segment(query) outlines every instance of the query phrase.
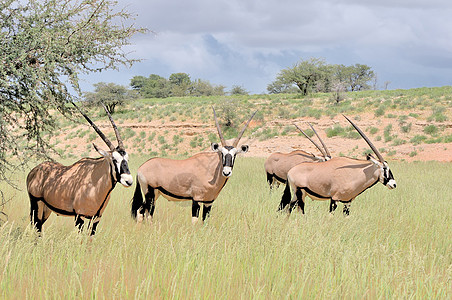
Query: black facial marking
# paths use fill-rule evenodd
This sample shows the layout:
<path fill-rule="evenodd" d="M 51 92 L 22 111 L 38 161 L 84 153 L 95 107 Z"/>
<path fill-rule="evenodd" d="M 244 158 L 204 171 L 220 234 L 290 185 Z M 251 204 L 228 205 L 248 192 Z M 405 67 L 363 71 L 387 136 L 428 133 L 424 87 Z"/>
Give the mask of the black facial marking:
<path fill-rule="evenodd" d="M 233 158 L 232 160 L 232 155 L 228 153 L 228 154 L 225 155 L 223 162 L 223 166 L 225 166 L 232 167 L 233 163 L 232 165 Z"/>

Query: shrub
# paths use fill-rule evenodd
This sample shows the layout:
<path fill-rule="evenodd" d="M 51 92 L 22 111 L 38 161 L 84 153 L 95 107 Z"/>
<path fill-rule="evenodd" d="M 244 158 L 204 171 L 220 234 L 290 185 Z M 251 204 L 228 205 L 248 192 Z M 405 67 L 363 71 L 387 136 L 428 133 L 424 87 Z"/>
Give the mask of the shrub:
<path fill-rule="evenodd" d="M 384 115 L 385 113 L 385 108 L 382 106 L 381 106 L 377 109 L 376 109 L 374 113 L 376 117 L 379 117 Z"/>
<path fill-rule="evenodd" d="M 406 125 L 402 125 L 401 128 L 402 132 L 405 133 L 409 133 L 411 131 L 412 123 L 410 123 Z"/>
<path fill-rule="evenodd" d="M 326 133 L 328 138 L 332 138 L 331 137 L 344 135 L 345 131 L 345 130 L 342 126 L 338 125 L 334 125 L 333 127 L 329 128 L 326 129 Z"/>
<path fill-rule="evenodd" d="M 411 157 L 413 157 L 417 155 L 417 151 L 415 150 L 409 153 L 410 158 Z"/>
<path fill-rule="evenodd" d="M 434 135 L 438 133 L 438 127 L 432 124 L 430 125 L 426 125 L 428 126 L 424 127 L 423 132 L 427 134 Z"/>
<path fill-rule="evenodd" d="M 415 145 L 416 145 L 423 143 L 426 139 L 427 141 L 427 137 L 424 135 L 416 135 L 412 138 L 411 138 L 410 142 L 414 144 Z"/>
<path fill-rule="evenodd" d="M 373 135 L 377 133 L 378 132 L 378 128 L 374 127 L 369 127 L 367 130 L 369 133 Z"/>

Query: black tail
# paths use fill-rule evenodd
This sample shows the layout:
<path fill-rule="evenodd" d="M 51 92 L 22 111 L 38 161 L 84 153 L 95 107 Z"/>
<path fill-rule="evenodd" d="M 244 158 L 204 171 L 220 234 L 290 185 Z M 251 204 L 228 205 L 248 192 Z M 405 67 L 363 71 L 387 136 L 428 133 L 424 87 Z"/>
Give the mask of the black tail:
<path fill-rule="evenodd" d="M 273 175 L 267 172 L 266 175 L 267 173 L 267 181 L 271 188 L 273 180 Z"/>
<path fill-rule="evenodd" d="M 282 198 L 280 204 L 278 208 L 278 211 L 284 210 L 286 206 L 290 203 L 291 199 L 291 196 L 290 187 L 288 183 L 286 183 L 286 184 Z"/>
<path fill-rule="evenodd" d="M 137 175 L 137 178 L 136 183 L 137 181 L 136 187 L 133 198 L 132 199 L 131 210 L 131 214 L 133 219 L 136 219 L 137 215 L 137 211 L 143 206 L 143 198 L 139 181 Z"/>

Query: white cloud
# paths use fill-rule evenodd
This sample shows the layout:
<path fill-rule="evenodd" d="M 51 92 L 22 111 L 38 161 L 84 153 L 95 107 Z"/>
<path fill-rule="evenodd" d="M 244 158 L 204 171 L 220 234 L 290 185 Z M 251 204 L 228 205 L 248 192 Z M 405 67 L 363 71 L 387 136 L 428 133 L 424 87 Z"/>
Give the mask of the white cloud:
<path fill-rule="evenodd" d="M 408 88 L 423 85 L 430 86 L 452 84 L 452 17 L 452 2 L 447 0 L 422 1 L 418 0 L 383 0 L 379 1 L 361 0 L 340 1 L 336 0 L 313 1 L 301 0 L 271 0 L 267 1 L 245 0 L 222 0 L 214 1 L 204 0 L 182 1 L 160 0 L 119 0 L 119 6 L 128 5 L 128 10 L 138 13 L 136 24 L 152 29 L 156 34 L 141 35 L 133 38 L 133 56 L 146 59 L 124 73 L 130 75 L 134 72 L 142 72 L 146 76 L 154 72 L 165 77 L 174 72 L 187 72 L 194 78 L 200 78 L 227 85 L 239 84 L 254 92 L 263 92 L 279 70 L 290 66 L 301 58 L 324 57 L 328 62 L 348 64 L 363 63 L 372 67 L 378 73 L 380 82 L 391 81 L 394 88 Z"/>

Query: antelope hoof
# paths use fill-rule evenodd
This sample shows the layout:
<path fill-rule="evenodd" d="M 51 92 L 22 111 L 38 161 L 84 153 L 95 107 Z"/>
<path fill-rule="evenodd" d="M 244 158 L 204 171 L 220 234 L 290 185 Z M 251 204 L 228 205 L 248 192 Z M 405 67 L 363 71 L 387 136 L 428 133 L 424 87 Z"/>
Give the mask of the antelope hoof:
<path fill-rule="evenodd" d="M 142 223 L 143 219 L 144 219 L 144 215 L 140 213 L 137 213 L 137 215 L 136 219 L 137 223 Z"/>
<path fill-rule="evenodd" d="M 192 217 L 192 225 L 196 225 L 198 222 L 198 217 Z"/>

